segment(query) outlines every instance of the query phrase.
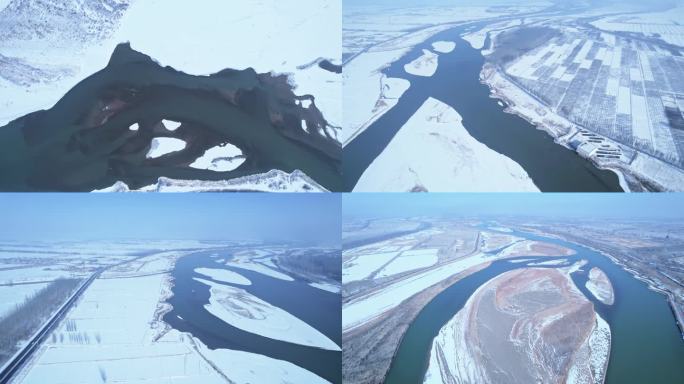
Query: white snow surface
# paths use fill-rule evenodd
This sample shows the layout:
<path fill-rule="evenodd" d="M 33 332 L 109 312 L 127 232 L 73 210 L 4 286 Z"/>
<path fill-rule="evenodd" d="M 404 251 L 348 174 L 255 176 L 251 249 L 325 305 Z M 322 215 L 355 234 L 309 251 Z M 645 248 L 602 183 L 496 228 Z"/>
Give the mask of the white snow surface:
<path fill-rule="evenodd" d="M 39 68 L 55 68 L 59 75 L 52 79 L 40 79 L 29 87 L 0 80 L 0 126 L 31 112 L 50 108 L 70 89 L 82 80 L 105 67 L 116 44 L 130 42 L 132 47 L 152 57 L 161 64 L 194 75 L 209 75 L 227 68 L 242 69 L 251 67 L 260 73 L 271 72 L 288 74 L 292 83 L 296 85 L 295 93 L 299 95 L 310 94 L 316 96 L 316 104 L 331 125 L 341 126 L 341 75 L 324 70 L 317 65 L 306 65 L 324 57 L 338 64 L 341 60 L 341 2 L 337 0 L 253 0 L 247 6 L 238 0 L 205 0 L 200 7 L 183 0 L 131 1 L 128 9 L 105 39 L 83 43 L 59 40 L 46 33 L 39 39 L 5 42 L 0 51 L 3 55 L 19 58 Z"/>
<path fill-rule="evenodd" d="M 34 284 L 17 285 L 7 286 L 0 286 L 0 319 L 15 310 L 16 306 L 22 304 L 27 299 L 48 285 L 47 283 L 38 283 Z"/>
<path fill-rule="evenodd" d="M 239 148 L 232 144 L 226 142 L 226 144 L 213 147 L 205 151 L 204 154 L 189 165 L 191 168 L 212 170 L 218 172 L 225 172 L 234 170 L 244 163 L 246 159 Z"/>
<path fill-rule="evenodd" d="M 525 170 L 517 163 L 474 139 L 466 130 L 462 123 L 462 118 L 454 109 L 435 99 L 429 98 L 405 124 L 382 152 L 365 171 L 354 189 L 355 192 L 388 192 L 411 191 L 450 192 L 539 191 Z"/>
<path fill-rule="evenodd" d="M 378 272 L 377 277 L 386 277 L 417 269 L 429 267 L 435 265 L 438 261 L 438 255 L 439 249 L 416 249 L 418 250 L 403 251 L 401 255 L 392 261 L 381 270 Z"/>
<path fill-rule="evenodd" d="M 388 263 L 398 255 L 398 252 L 379 252 L 377 253 L 372 253 L 355 256 L 343 263 L 342 276 L 343 285 L 351 282 L 366 279 L 384 265 Z"/>
<path fill-rule="evenodd" d="M 196 268 L 195 272 L 201 275 L 212 278 L 214 280 L 226 283 L 229 283 L 241 285 L 251 285 L 251 281 L 245 277 L 239 274 L 232 271 L 223 269 L 203 268 Z"/>
<path fill-rule="evenodd" d="M 340 293 L 341 289 L 340 285 L 338 284 L 334 284 L 322 282 L 313 282 L 308 284 L 311 285 L 309 286 L 316 288 L 327 291 L 333 293 Z"/>
<path fill-rule="evenodd" d="M 66 318 L 47 340 L 41 351 L 21 377 L 20 384 L 65 383 L 103 383 L 103 376 L 110 382 L 135 383 L 139 382 L 162 383 L 177 379 L 179 383 L 201 382 L 218 383 L 218 376 L 212 368 L 184 342 L 168 339 L 163 342 L 154 342 L 155 331 L 150 325 L 153 321 L 159 300 L 164 288 L 165 275 L 159 274 L 150 276 L 118 279 L 96 279 L 85 292 L 75 307 L 69 311 Z"/>
<path fill-rule="evenodd" d="M 409 63 L 404 66 L 405 71 L 410 74 L 413 75 L 425 77 L 430 77 L 434 75 L 438 67 L 438 55 L 431 51 L 423 48 L 423 55 Z"/>
<path fill-rule="evenodd" d="M 602 270 L 594 266 L 589 273 L 589 278 L 585 285 L 594 297 L 604 304 L 608 305 L 612 305 L 614 302 L 614 293 L 613 289 L 612 284 L 609 279 Z M 605 286 L 598 283 L 599 279 L 604 279 L 608 282 Z"/>
<path fill-rule="evenodd" d="M 272 170 L 266 173 L 247 176 L 229 180 L 208 181 L 204 180 L 182 180 L 160 177 L 156 183 L 137 190 L 131 190 L 125 182 L 117 181 L 114 185 L 92 192 L 213 192 L 245 191 L 262 192 L 278 192 L 282 193 L 299 192 L 329 192 L 298 169 L 289 174 L 279 170 Z"/>
<path fill-rule="evenodd" d="M 292 277 L 284 273 L 275 270 L 264 265 L 259 263 L 233 262 L 227 262 L 226 265 L 237 268 L 248 270 L 272 277 L 278 279 L 286 281 L 295 281 Z"/>
<path fill-rule="evenodd" d="M 200 353 L 216 364 L 225 375 L 235 384 L 292 384 L 299 383 L 322 384 L 329 382 L 309 371 L 296 365 L 286 361 L 248 352 L 224 349 L 211 349 L 195 339 Z"/>
<path fill-rule="evenodd" d="M 340 347 L 326 336 L 308 324 L 288 312 L 265 301 L 241 289 L 212 282 L 205 279 L 193 278 L 197 281 L 210 287 L 211 293 L 209 303 L 204 307 L 212 314 L 229 324 L 242 330 L 272 339 L 329 350 L 340 351 Z"/>
<path fill-rule="evenodd" d="M 46 341 L 34 358 L 20 373 L 16 382 L 22 384 L 37 384 L 52 383 L 56 384 L 99 383 L 103 382 L 161 384 L 190 384 L 195 383 L 218 384 L 225 383 L 227 378 L 230 382 L 243 384 L 252 383 L 279 384 L 304 383 L 327 383 L 323 379 L 312 373 L 291 363 L 252 353 L 222 349 L 210 350 L 199 340 L 173 329 L 166 329 L 157 316 L 162 306 L 160 302 L 170 295 L 170 277 L 167 273 L 135 277 L 98 279 L 93 282 L 61 324 Z"/>
<path fill-rule="evenodd" d="M 358 300 L 352 301 L 343 305 L 342 326 L 345 332 L 372 320 L 398 305 L 403 301 L 437 283 L 467 269 L 490 261 L 485 254 L 478 254 L 453 261 L 394 283 L 384 288 Z"/>
<path fill-rule="evenodd" d="M 151 142 L 150 148 L 145 158 L 151 159 L 158 158 L 167 154 L 180 151 L 186 148 L 186 141 L 180 139 L 167 137 L 159 137 L 157 138 L 153 138 Z"/>
<path fill-rule="evenodd" d="M 178 129 L 182 124 L 183 123 L 171 120 L 163 119 L 162 122 L 166 129 L 170 131 L 174 131 Z"/>
<path fill-rule="evenodd" d="M 344 86 L 343 98 L 344 114 L 344 125 L 341 134 L 341 140 L 345 145 L 396 104 L 401 96 L 410 87 L 410 81 L 401 79 L 390 80 L 381 72 L 388 64 L 397 60 L 405 53 L 406 49 L 396 49 L 366 52 L 345 65 L 343 70 Z"/>
<path fill-rule="evenodd" d="M 456 43 L 455 42 L 445 41 L 437 41 L 432 44 L 433 49 L 437 52 L 440 53 L 448 53 L 452 52 L 455 48 L 456 47 Z"/>

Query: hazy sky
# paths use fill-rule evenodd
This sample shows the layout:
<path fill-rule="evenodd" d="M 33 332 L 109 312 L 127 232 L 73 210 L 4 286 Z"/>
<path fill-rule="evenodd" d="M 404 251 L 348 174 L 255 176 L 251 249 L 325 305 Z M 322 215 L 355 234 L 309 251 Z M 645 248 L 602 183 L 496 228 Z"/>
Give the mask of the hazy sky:
<path fill-rule="evenodd" d="M 524 4 L 530 2 L 526 0 L 343 0 L 343 7 L 364 6 L 390 6 L 394 7 L 417 6 L 431 6 L 455 5 L 468 6 L 499 5 Z M 584 3 L 591 2 L 596 5 L 615 4 L 623 4 L 628 3 L 640 5 L 657 6 L 661 6 L 664 4 L 681 4 L 683 0 L 650 0 L 648 1 L 640 0 L 556 0 L 560 3 L 567 4 L 574 1 Z"/>
<path fill-rule="evenodd" d="M 135 238 L 146 239 L 266 239 L 289 239 L 327 245 L 339 244 L 340 234 L 340 196 L 332 194 L 251 194 L 230 193 L 226 194 L 0 194 L 0 240 L 81 240 Z"/>
<path fill-rule="evenodd" d="M 343 196 L 343 217 L 403 217 L 447 214 L 471 216 L 482 216 L 503 215 L 564 217 L 595 218 L 607 217 L 620 218 L 675 218 L 684 219 L 684 195 L 663 193 L 651 194 L 553 194 L 549 193 L 539 194 L 447 194 L 432 193 L 428 194 L 353 194 Z"/>

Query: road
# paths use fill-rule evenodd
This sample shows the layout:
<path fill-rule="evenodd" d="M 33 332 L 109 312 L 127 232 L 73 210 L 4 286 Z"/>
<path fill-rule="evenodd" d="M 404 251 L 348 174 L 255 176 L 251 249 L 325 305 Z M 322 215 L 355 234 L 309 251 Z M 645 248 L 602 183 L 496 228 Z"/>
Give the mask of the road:
<path fill-rule="evenodd" d="M 22 367 L 29 361 L 31 356 L 41 345 L 50 334 L 60 323 L 79 298 L 86 290 L 95 279 L 99 278 L 102 273 L 108 269 L 116 267 L 124 264 L 133 262 L 139 259 L 154 255 L 161 251 L 158 250 L 143 252 L 131 259 L 127 260 L 105 267 L 100 268 L 91 275 L 71 297 L 52 317 L 40 330 L 27 345 L 8 362 L 4 370 L 0 374 L 0 384 L 6 384 L 10 383 L 14 375 L 21 371 Z"/>
<path fill-rule="evenodd" d="M 78 300 L 81 295 L 89 286 L 105 269 L 101 268 L 85 281 L 81 286 L 71 297 L 53 316 L 41 329 L 26 346 L 23 350 L 16 355 L 8 364 L 5 369 L 0 375 L 0 384 L 8 384 L 16 373 L 19 372 L 24 365 L 30 358 L 33 353 L 40 347 L 43 342 L 60 323 L 72 307 Z"/>

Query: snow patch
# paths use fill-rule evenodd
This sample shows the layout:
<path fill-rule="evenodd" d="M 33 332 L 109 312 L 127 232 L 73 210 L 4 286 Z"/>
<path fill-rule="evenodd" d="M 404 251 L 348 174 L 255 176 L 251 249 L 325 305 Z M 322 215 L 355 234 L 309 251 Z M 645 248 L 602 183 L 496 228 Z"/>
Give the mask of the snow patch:
<path fill-rule="evenodd" d="M 150 148 L 146 156 L 147 159 L 151 159 L 158 158 L 167 154 L 180 151 L 186 148 L 186 141 L 180 139 L 167 137 L 160 137 L 158 138 L 153 138 L 151 142 Z"/>
<path fill-rule="evenodd" d="M 223 269 L 200 268 L 196 268 L 194 271 L 199 274 L 213 279 L 220 282 L 236 284 L 241 285 L 251 285 L 251 281 L 245 277 L 235 272 Z"/>
<path fill-rule="evenodd" d="M 178 129 L 182 124 L 183 123 L 171 120 L 167 120 L 165 118 L 162 122 L 166 129 L 170 131 L 174 131 Z"/>
<path fill-rule="evenodd" d="M 435 51 L 441 53 L 448 53 L 452 52 L 455 48 L 456 46 L 456 42 L 444 41 L 433 42 L 432 46 Z"/>
<path fill-rule="evenodd" d="M 204 154 L 189 165 L 191 168 L 211 170 L 218 172 L 226 172 L 234 170 L 244 163 L 246 159 L 239 148 L 229 143 L 228 143 L 207 149 Z"/>
<path fill-rule="evenodd" d="M 426 77 L 430 77 L 434 75 L 438 67 L 438 55 L 426 49 L 423 49 L 423 55 L 420 57 L 407 64 L 405 64 L 404 68 L 407 73 L 418 76 Z"/>
<path fill-rule="evenodd" d="M 278 279 L 286 281 L 294 281 L 293 278 L 283 273 L 270 268 L 264 265 L 257 263 L 247 263 L 227 262 L 226 265 L 237 268 L 248 270 L 255 272 Z"/>
<path fill-rule="evenodd" d="M 309 286 L 316 288 L 327 291 L 333 293 L 337 293 L 337 294 L 341 292 L 341 287 L 338 285 L 328 283 L 318 282 L 313 282 L 308 284 L 311 285 Z"/>

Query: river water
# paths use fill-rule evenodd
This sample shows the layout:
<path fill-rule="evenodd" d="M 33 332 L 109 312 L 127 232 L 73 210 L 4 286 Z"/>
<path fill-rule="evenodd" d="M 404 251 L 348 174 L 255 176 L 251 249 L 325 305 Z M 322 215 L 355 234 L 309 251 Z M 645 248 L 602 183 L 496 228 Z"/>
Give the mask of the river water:
<path fill-rule="evenodd" d="M 341 296 L 309 286 L 304 280 L 286 281 L 247 270 L 231 268 L 215 260 L 215 251 L 202 251 L 179 259 L 172 274 L 174 279 L 173 296 L 168 301 L 174 308 L 164 316 L 164 321 L 177 330 L 190 333 L 212 349 L 222 348 L 249 352 L 287 361 L 306 369 L 333 383 L 341 383 L 341 352 L 331 351 L 275 340 L 244 331 L 230 325 L 208 312 L 204 307 L 209 301 L 210 294 L 209 287 L 192 279 L 197 277 L 223 284 L 240 288 L 275 306 L 279 307 L 302 320 L 322 333 L 337 344 L 341 346 Z M 194 272 L 196 268 L 228 269 L 241 274 L 253 283 L 249 287 L 220 282 Z M 225 258 L 230 252 L 222 252 L 220 258 Z"/>
<path fill-rule="evenodd" d="M 611 171 L 598 169 L 590 162 L 582 158 L 572 151 L 555 143 L 553 138 L 519 116 L 504 112 L 505 107 L 501 106 L 496 99 L 490 98 L 490 89 L 480 82 L 480 73 L 485 61 L 480 51 L 473 48 L 460 36 L 468 29 L 478 28 L 485 25 L 475 23 L 441 32 L 415 47 L 407 54 L 382 72 L 389 77 L 408 79 L 412 84 L 396 105 L 345 146 L 343 166 L 345 189 L 352 190 L 363 173 L 385 148 L 400 129 L 428 98 L 434 98 L 454 108 L 463 117 L 463 124 L 470 135 L 493 150 L 510 158 L 522 166 L 540 190 L 545 192 L 560 191 L 568 192 L 581 191 L 622 191 L 616 174 Z M 431 44 L 437 41 L 456 41 L 456 48 L 449 54 L 439 54 L 439 67 L 432 77 L 413 76 L 405 72 L 404 65 L 420 57 L 424 48 L 432 50 Z"/>
<path fill-rule="evenodd" d="M 542 260 L 566 259 L 571 263 L 583 260 L 589 261 L 581 270 L 572 274 L 572 279 L 583 294 L 593 303 L 598 314 L 609 323 L 611 331 L 611 350 L 606 379 L 607 384 L 652 383 L 684 383 L 684 343 L 665 296 L 649 289 L 645 283 L 635 278 L 607 257 L 586 247 L 560 240 L 521 232 L 512 232 L 513 235 L 533 240 L 544 241 L 573 249 L 578 254 L 568 257 L 546 258 Z M 492 262 L 490 267 L 466 277 L 445 290 L 424 307 L 406 332 L 393 361 L 385 383 L 422 383 L 427 368 L 432 342 L 440 330 L 462 307 L 475 290 L 493 278 L 507 271 L 529 267 L 525 262 L 513 263 L 509 260 L 521 260 L 527 257 Z M 616 300 L 612 306 L 601 304 L 585 287 L 589 270 L 593 267 L 601 268 L 612 282 Z"/>
<path fill-rule="evenodd" d="M 274 86 L 266 86 L 253 71 L 225 71 L 209 76 L 194 76 L 159 66 L 151 59 L 121 44 L 113 55 L 110 65 L 80 82 L 59 100 L 51 109 L 34 113 L 13 121 L 0 129 L 0 191 L 90 191 L 111 186 L 117 181 L 123 181 L 133 189 L 153 184 L 161 177 L 188 180 L 226 180 L 264 173 L 274 169 L 290 172 L 300 170 L 330 191 L 341 190 L 341 149 L 331 140 L 313 139 L 292 129 L 290 120 L 299 113 L 293 98 L 289 105 L 275 97 L 290 91 Z M 247 158 L 236 170 L 222 172 L 190 168 L 190 164 L 208 149 L 227 142 L 237 145 Z M 151 139 L 158 136 L 173 137 L 187 141 L 185 150 L 154 159 L 146 159 Z M 97 103 L 110 99 L 127 100 L 129 105 L 94 128 L 88 120 L 94 110 L 104 108 Z M 267 103 L 276 104 L 289 124 L 287 129 L 272 125 Z M 152 127 L 164 118 L 182 122 L 183 126 L 174 132 Z M 224 95 L 244 94 L 241 106 L 232 105 Z M 132 133 L 128 127 L 139 122 L 141 129 Z M 296 128 L 300 131 L 301 120 L 297 120 Z"/>

